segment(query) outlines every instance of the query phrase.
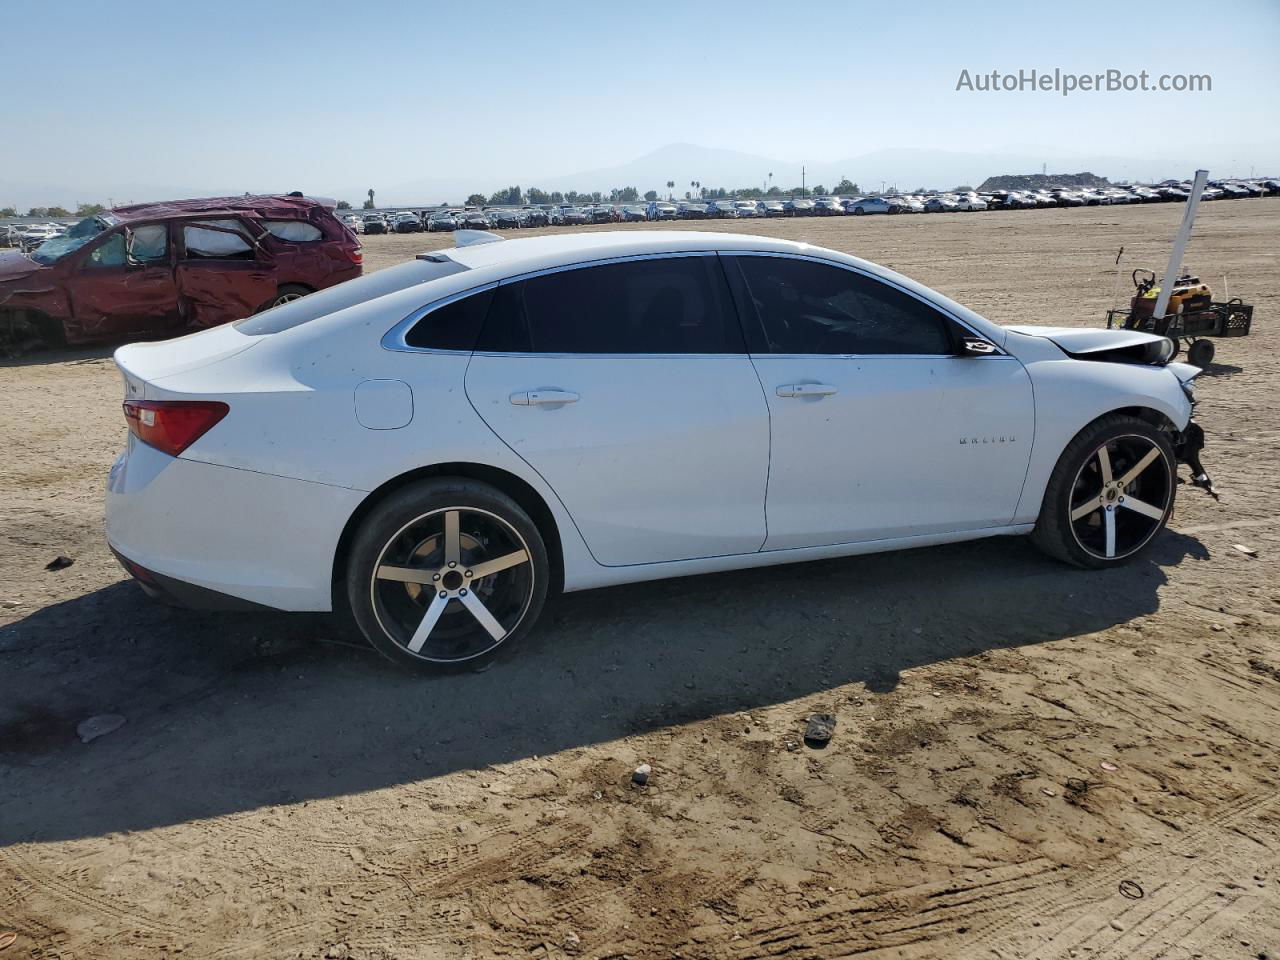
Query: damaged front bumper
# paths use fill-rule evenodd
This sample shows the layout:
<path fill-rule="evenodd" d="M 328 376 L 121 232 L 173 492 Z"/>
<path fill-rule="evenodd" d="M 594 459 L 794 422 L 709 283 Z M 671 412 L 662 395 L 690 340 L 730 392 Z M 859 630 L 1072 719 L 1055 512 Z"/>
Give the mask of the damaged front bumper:
<path fill-rule="evenodd" d="M 1202 488 L 1217 500 L 1219 496 L 1201 462 L 1200 455 L 1205 443 L 1205 435 L 1202 427 L 1192 419 L 1183 430 L 1175 433 L 1173 438 L 1175 455 L 1179 462 L 1187 464 L 1191 470 L 1193 485 Z"/>

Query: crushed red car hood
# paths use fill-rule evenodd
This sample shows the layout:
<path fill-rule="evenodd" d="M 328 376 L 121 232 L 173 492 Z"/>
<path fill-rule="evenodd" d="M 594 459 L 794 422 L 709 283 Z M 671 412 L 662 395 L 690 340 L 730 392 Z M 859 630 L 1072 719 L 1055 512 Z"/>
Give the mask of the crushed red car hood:
<path fill-rule="evenodd" d="M 0 253 L 0 282 L 25 278 L 43 269 L 42 265 L 19 253 L 13 251 Z"/>

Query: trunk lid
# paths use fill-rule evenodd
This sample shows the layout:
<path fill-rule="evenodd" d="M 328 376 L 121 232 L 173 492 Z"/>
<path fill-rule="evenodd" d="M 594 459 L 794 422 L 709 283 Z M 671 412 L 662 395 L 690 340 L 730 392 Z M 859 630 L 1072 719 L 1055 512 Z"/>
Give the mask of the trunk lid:
<path fill-rule="evenodd" d="M 231 323 L 167 341 L 135 343 L 118 348 L 115 352 L 114 359 L 124 378 L 126 398 L 131 399 L 155 399 L 147 394 L 147 386 L 160 379 L 196 370 L 240 354 L 262 342 L 262 338 L 243 335 Z"/>

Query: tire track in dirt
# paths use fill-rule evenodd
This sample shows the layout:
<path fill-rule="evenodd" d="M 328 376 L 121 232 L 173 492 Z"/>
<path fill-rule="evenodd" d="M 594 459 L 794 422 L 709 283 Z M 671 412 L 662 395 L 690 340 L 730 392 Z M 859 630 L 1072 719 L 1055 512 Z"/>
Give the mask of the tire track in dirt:
<path fill-rule="evenodd" d="M 188 942 L 189 930 L 168 923 L 127 905 L 121 905 L 40 868 L 26 857 L 21 846 L 13 846 L 0 850 L 0 864 L 7 860 L 10 869 L 30 884 L 31 892 L 41 891 L 59 900 L 76 905 L 102 917 L 109 918 L 121 923 L 126 929 L 134 928 L 169 937 L 179 943 Z"/>
<path fill-rule="evenodd" d="M 1204 856 L 1196 856 L 1198 873 L 1213 869 L 1231 870 L 1230 856 L 1238 856 L 1239 844 L 1228 839 L 1234 828 L 1273 813 L 1280 803 L 1280 794 L 1268 792 L 1243 796 L 1226 804 L 1202 820 L 1184 828 L 1184 832 L 1167 845 L 1137 858 L 1121 857 L 1093 871 L 1079 884 L 1073 876 L 1071 886 L 1034 902 L 1020 905 L 999 920 L 974 928 L 970 943 L 989 943 L 1014 927 L 1027 928 L 1032 920 L 1067 916 L 1067 923 L 1051 940 L 1052 951 L 1047 945 L 1036 957 L 1056 957 L 1087 946 L 1092 937 L 1110 941 L 1121 933 L 1110 927 L 1111 918 L 1127 928 L 1125 916 L 1144 908 L 1135 906 L 1124 908 L 1105 922 L 1099 921 L 1095 907 L 1103 901 L 1118 898 L 1119 881 L 1133 877 L 1165 875 L 1181 862 L 1175 858 L 1196 854 L 1197 849 L 1208 845 L 1210 849 Z M 1155 927 L 1166 927 L 1176 919 L 1177 913 L 1169 903 L 1151 913 Z M 1089 915 L 1077 916 L 1083 910 L 1094 910 Z"/>
<path fill-rule="evenodd" d="M 1063 868 L 1042 857 L 1020 864 L 998 867 L 979 872 L 974 882 L 940 882 L 897 888 L 866 896 L 836 896 L 822 904 L 779 920 L 773 919 L 750 924 L 746 931 L 735 927 L 736 940 L 723 942 L 724 929 L 716 926 L 695 930 L 693 940 L 720 940 L 714 955 L 725 960 L 748 960 L 785 955 L 791 960 L 849 955 L 890 946 L 903 947 L 932 938 L 939 933 L 953 934 L 962 931 L 974 916 L 996 909 L 1051 881 Z"/>

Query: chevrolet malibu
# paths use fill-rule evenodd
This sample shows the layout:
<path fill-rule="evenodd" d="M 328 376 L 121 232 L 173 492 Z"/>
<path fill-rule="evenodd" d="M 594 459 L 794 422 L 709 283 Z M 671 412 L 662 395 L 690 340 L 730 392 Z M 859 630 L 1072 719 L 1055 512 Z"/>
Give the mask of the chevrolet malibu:
<path fill-rule="evenodd" d="M 167 342 L 128 345 L 116 351 L 130 436 L 107 481 L 107 537 L 115 554 L 149 594 L 184 604 L 348 612 L 373 647 L 406 668 L 435 669 L 481 664 L 514 644 L 535 623 L 547 593 L 1023 533 L 1060 561 L 1105 569 L 1133 558 L 1158 535 L 1173 509 L 1179 460 L 1207 485 L 1198 457 L 1204 436 L 1192 419 L 1194 367 L 1169 362 L 1170 341 L 1137 331 L 1001 326 L 899 274 L 851 256 L 784 240 L 695 232 L 601 232 L 506 240 L 481 231 L 458 231 L 456 245 L 224 326 Z"/>

